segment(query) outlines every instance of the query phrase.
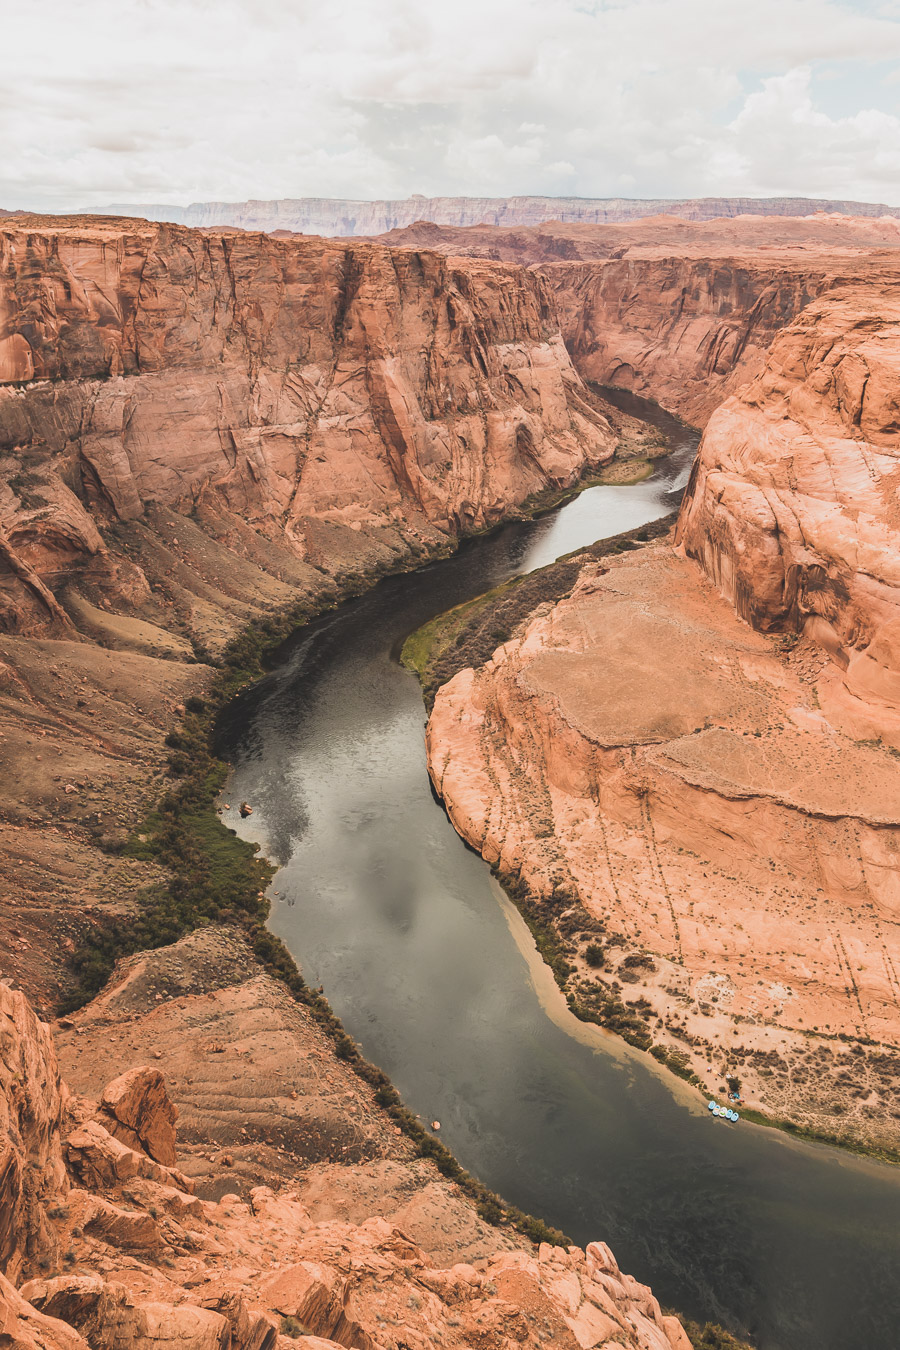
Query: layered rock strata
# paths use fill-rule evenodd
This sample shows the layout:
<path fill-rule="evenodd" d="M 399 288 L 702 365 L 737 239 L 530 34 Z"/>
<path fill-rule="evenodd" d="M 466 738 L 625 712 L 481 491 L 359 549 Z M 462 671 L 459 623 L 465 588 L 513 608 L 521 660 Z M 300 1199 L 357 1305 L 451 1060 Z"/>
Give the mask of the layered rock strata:
<path fill-rule="evenodd" d="M 313 198 L 194 203 L 186 207 L 163 205 L 111 206 L 112 211 L 198 227 L 226 226 L 263 231 L 285 230 L 338 236 L 373 235 L 425 221 L 451 226 L 531 226 L 546 221 L 578 221 L 592 224 L 635 220 L 664 213 L 694 221 L 748 215 L 803 217 L 822 212 L 874 218 L 897 216 L 897 209 L 881 204 L 802 198 L 608 199 L 520 196 L 506 198 L 430 197 L 415 195 L 405 200 L 358 200 Z"/>
<path fill-rule="evenodd" d="M 825 214 L 801 220 L 743 217 L 694 223 L 664 216 L 627 225 L 569 225 L 553 223 L 526 230 L 454 229 L 421 223 L 384 236 L 392 245 L 427 247 L 449 253 L 518 261 L 541 273 L 554 293 L 566 346 L 583 378 L 603 384 L 618 384 L 657 401 L 700 427 L 727 396 L 761 373 L 766 353 L 776 335 L 816 297 L 854 277 L 874 294 L 886 283 L 897 283 L 900 230 L 895 219 L 851 219 Z"/>
<path fill-rule="evenodd" d="M 139 568 L 116 570 L 101 528 L 144 518 L 149 506 L 210 514 L 214 539 L 237 516 L 229 543 L 265 571 L 266 539 L 312 569 L 322 565 L 349 535 L 384 531 L 408 545 L 491 523 L 537 490 L 572 483 L 585 468 L 611 458 L 616 438 L 604 412 L 585 391 L 563 347 L 551 300 L 539 277 L 483 261 L 452 265 L 438 255 L 394 252 L 375 246 L 194 233 L 150 224 L 49 224 L 37 220 L 6 227 L 0 241 L 0 424 L 7 489 L 2 508 L 6 630 L 28 631 L 54 617 L 62 629 L 103 624 L 82 602 L 67 616 L 58 596 L 67 579 L 88 571 L 108 596 L 118 591 L 134 611 L 150 600 Z M 263 538 L 254 548 L 246 527 Z"/>
<path fill-rule="evenodd" d="M 0 987 L 4 1066 L 28 1065 L 23 1085 L 0 1083 L 0 1107 L 8 1117 L 22 1110 L 22 1092 L 41 1131 L 11 1133 L 9 1147 L 21 1175 L 39 1169 L 44 1186 L 42 1222 L 53 1238 L 36 1247 L 21 1209 L 5 1240 L 0 1278 L 0 1335 L 21 1350 L 117 1350 L 177 1344 L 184 1350 L 287 1350 L 298 1341 L 321 1350 L 429 1350 L 435 1346 L 554 1346 L 569 1350 L 612 1344 L 640 1350 L 689 1350 L 690 1342 L 677 1319 L 663 1314 L 649 1290 L 621 1272 L 605 1243 L 579 1248 L 530 1247 L 486 1227 L 430 1164 L 412 1162 L 402 1142 L 385 1140 L 382 1169 L 391 1153 L 405 1188 L 406 1211 L 384 1217 L 385 1186 L 372 1163 L 352 1168 L 348 1185 L 329 1168 L 294 1169 L 287 1185 L 275 1170 L 256 1182 L 238 1174 L 226 1189 L 197 1172 L 219 1130 L 195 1139 L 192 1178 L 116 1138 L 106 1128 L 110 1106 L 128 1102 L 131 1116 L 144 1122 L 148 1139 L 166 1134 L 173 1113 L 158 1071 L 126 1060 L 126 1080 L 105 1087 L 93 1049 L 110 1040 L 110 1014 L 118 1031 L 117 1068 L 123 1063 L 123 1041 L 166 1037 L 163 1014 L 181 1022 L 181 1072 L 191 1065 L 187 1096 L 209 1053 L 256 1057 L 265 1049 L 261 1029 L 234 1002 L 244 986 L 267 978 L 243 968 L 238 939 L 209 933 L 128 965 L 95 1008 L 65 1029 L 84 1045 L 66 1052 L 88 1097 L 63 1091 L 52 1037 L 19 994 Z M 268 1073 L 296 1078 L 343 1076 L 345 1089 L 355 1082 L 346 1067 L 321 1066 L 301 1029 L 291 1059 L 269 1053 Z M 232 995 L 230 1036 L 223 1045 L 205 1044 L 202 1031 L 221 1018 L 207 1004 L 217 992 Z M 462 1211 L 472 1233 L 468 1248 L 447 1238 Z M 167 976 L 169 998 L 147 1002 L 151 987 Z M 354 1217 L 332 1211 L 353 1206 L 353 1175 L 357 1179 Z M 213 1146 L 223 1173 L 234 1161 Z M 268 1128 L 278 1138 L 280 1121 L 273 1116 Z M 257 1138 L 257 1166 L 265 1161 Z"/>

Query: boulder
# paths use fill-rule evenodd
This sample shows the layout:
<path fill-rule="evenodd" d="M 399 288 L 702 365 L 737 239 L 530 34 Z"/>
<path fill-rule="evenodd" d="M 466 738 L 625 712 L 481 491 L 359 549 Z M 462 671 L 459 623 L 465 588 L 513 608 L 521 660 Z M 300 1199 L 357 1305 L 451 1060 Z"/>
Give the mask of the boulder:
<path fill-rule="evenodd" d="M 98 1275 L 67 1275 L 44 1280 L 32 1280 L 22 1286 L 20 1293 L 39 1312 L 51 1318 L 58 1319 L 76 1329 L 88 1342 L 93 1350 L 111 1350 L 131 1342 L 136 1309 L 124 1286 L 114 1282 L 107 1283 Z"/>
<path fill-rule="evenodd" d="M 130 1147 L 114 1136 L 98 1120 L 90 1120 L 72 1132 L 66 1141 L 66 1155 L 69 1166 L 83 1184 L 90 1189 L 102 1189 L 116 1186 L 135 1177 L 140 1177 L 183 1192 L 192 1193 L 194 1184 L 181 1173 L 161 1165 L 145 1154 Z"/>
<path fill-rule="evenodd" d="M 106 1243 L 114 1249 L 154 1255 L 158 1252 L 162 1244 L 159 1225 L 149 1211 L 126 1209 L 96 1196 L 91 1196 L 89 1209 L 84 1221 L 84 1230 L 86 1234 Z"/>
<path fill-rule="evenodd" d="M 145 1065 L 127 1071 L 108 1084 L 102 1095 L 103 1123 L 110 1133 L 131 1148 L 142 1150 L 159 1163 L 171 1168 L 177 1159 L 175 1149 L 177 1109 L 167 1096 L 163 1074 Z"/>
<path fill-rule="evenodd" d="M 331 1329 L 340 1316 L 342 1283 L 337 1272 L 332 1267 L 314 1261 L 301 1261 L 264 1279 L 260 1287 L 260 1295 L 266 1306 L 283 1315 L 294 1317 L 306 1325 Z"/>
<path fill-rule="evenodd" d="M 44 1281 L 35 1280 L 22 1287 L 22 1296 L 49 1321 L 59 1317 L 76 1328 L 81 1335 L 72 1334 L 80 1346 L 63 1346 L 60 1350 L 80 1350 L 82 1334 L 92 1350 L 148 1350 L 152 1347 L 170 1346 L 179 1350 L 228 1350 L 231 1340 L 231 1324 L 224 1315 L 208 1308 L 154 1302 L 136 1303 L 123 1284 L 105 1281 L 98 1276 L 63 1276 Z"/>
<path fill-rule="evenodd" d="M 7 1350 L 89 1350 L 87 1343 L 72 1327 L 54 1317 L 48 1316 L 39 1311 L 21 1296 L 7 1279 L 0 1275 L 0 1344 Z"/>
<path fill-rule="evenodd" d="M 166 1303 L 147 1303 L 139 1306 L 134 1335 L 130 1350 L 173 1350 L 228 1350 L 232 1330 L 227 1318 L 213 1310 L 187 1305 L 174 1306 Z"/>
<path fill-rule="evenodd" d="M 252 1308 L 237 1290 L 224 1286 L 217 1289 L 207 1291 L 200 1305 L 226 1316 L 231 1328 L 231 1344 L 234 1350 L 274 1350 L 278 1336 L 279 1320 L 260 1310 Z"/>

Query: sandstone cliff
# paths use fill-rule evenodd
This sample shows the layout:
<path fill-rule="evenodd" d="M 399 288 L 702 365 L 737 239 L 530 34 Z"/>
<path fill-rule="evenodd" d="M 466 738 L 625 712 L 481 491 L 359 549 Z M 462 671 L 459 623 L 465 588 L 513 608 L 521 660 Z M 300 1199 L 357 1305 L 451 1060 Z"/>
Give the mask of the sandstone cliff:
<path fill-rule="evenodd" d="M 835 290 L 808 307 L 776 340 L 759 377 L 715 413 L 706 432 L 680 521 L 678 537 L 722 593 L 755 628 L 802 631 L 834 660 L 820 688 L 823 709 L 833 724 L 858 739 L 876 739 L 900 747 L 900 615 L 897 599 L 900 535 L 896 501 L 900 444 L 897 391 L 900 326 L 900 294 L 895 290 L 854 285 Z"/>
<path fill-rule="evenodd" d="M 542 274 L 554 293 L 565 343 L 580 374 L 588 381 L 623 386 L 655 400 L 700 427 L 727 396 L 760 373 L 771 342 L 817 296 L 852 277 L 871 288 L 897 276 L 900 227 L 895 219 L 864 219 L 825 215 L 806 219 L 742 217 L 695 223 L 664 216 L 627 225 L 547 225 L 530 229 L 447 228 L 423 223 L 386 235 L 384 241 L 400 247 L 428 247 L 450 254 L 518 261 Z"/>
<path fill-rule="evenodd" d="M 48 223 L 37 220 L 6 228 L 0 239 L 0 434 L 6 485 L 2 514 L 7 630 L 30 631 L 52 615 L 65 628 L 55 593 L 85 568 L 110 591 L 123 586 L 131 612 L 140 606 L 143 579 L 134 568 L 117 577 L 98 525 L 138 520 L 150 506 L 229 515 L 314 568 L 359 549 L 353 534 L 383 535 L 382 552 L 422 547 L 493 521 L 537 490 L 573 482 L 586 466 L 610 459 L 616 439 L 603 410 L 585 391 L 563 347 L 550 298 L 540 279 L 502 265 L 477 262 L 454 265 L 432 254 L 396 253 L 373 246 L 207 235 L 152 225 Z M 239 552 L 264 554 L 265 545 L 243 540 Z"/>
<path fill-rule="evenodd" d="M 109 208 L 112 212 L 199 227 L 228 226 L 251 230 L 273 231 L 278 229 L 335 236 L 374 235 L 422 221 L 451 226 L 487 225 L 497 227 L 540 224 L 545 221 L 585 222 L 592 224 L 631 221 L 664 213 L 693 221 L 748 215 L 803 217 L 819 212 L 871 217 L 898 216 L 898 209 L 880 204 L 804 198 L 597 199 L 521 196 L 505 198 L 428 197 L 417 194 L 407 199 L 367 201 L 313 198 L 196 203 L 186 207 L 118 204 Z"/>
<path fill-rule="evenodd" d="M 381 1160 L 302 1169 L 294 1156 L 287 1185 L 277 1167 L 287 1136 L 276 1114 L 253 1121 L 254 1141 L 235 1147 L 256 1161 L 256 1179 L 234 1173 L 232 1156 L 216 1147 L 221 1129 L 214 1112 L 193 1122 L 194 1151 L 185 1160 L 193 1176 L 156 1161 L 146 1141 L 167 1137 L 174 1112 L 158 1071 L 130 1059 L 141 1042 L 164 1043 L 166 1020 L 181 1024 L 179 1074 L 187 1070 L 187 1095 L 210 1054 L 265 1059 L 266 1071 L 297 1082 L 283 1103 L 296 1123 L 292 1154 L 308 1140 L 312 1110 L 324 1117 L 316 1089 L 333 1087 L 343 1100 L 354 1078 L 347 1068 L 323 1065 L 308 1027 L 280 1025 L 291 1045 L 266 1045 L 267 1029 L 246 1007 L 246 994 L 267 977 L 250 969 L 240 972 L 237 940 L 222 951 L 222 935 L 206 935 L 127 968 L 99 1006 L 69 1025 L 68 1059 L 79 1081 L 78 1097 L 63 1090 L 50 1028 L 36 1020 L 21 994 L 0 987 L 3 1033 L 0 1111 L 11 1122 L 4 1176 L 39 1176 L 41 1212 L 3 1192 L 0 1261 L 0 1335 L 18 1350 L 144 1350 L 174 1343 L 187 1350 L 288 1350 L 299 1339 L 312 1350 L 429 1350 L 435 1346 L 553 1346 L 569 1350 L 612 1344 L 643 1350 L 689 1350 L 690 1342 L 677 1319 L 663 1314 L 649 1290 L 621 1272 L 607 1246 L 534 1249 L 482 1224 L 432 1165 L 414 1161 L 399 1142 L 380 1140 Z M 124 1142 L 111 1131 L 111 1112 L 127 1103 L 128 1119 L 142 1121 L 145 1135 Z M 132 1066 L 105 1089 L 96 1054 L 116 1039 L 117 1068 Z M 161 1006 L 147 986 L 165 974 L 182 992 Z M 261 1002 L 286 1013 L 271 980 Z M 220 1158 L 221 1184 L 210 1178 L 205 1158 Z M 212 1047 L 204 1040 L 214 1025 L 222 1041 Z M 391 1207 L 390 1168 L 396 1194 Z"/>

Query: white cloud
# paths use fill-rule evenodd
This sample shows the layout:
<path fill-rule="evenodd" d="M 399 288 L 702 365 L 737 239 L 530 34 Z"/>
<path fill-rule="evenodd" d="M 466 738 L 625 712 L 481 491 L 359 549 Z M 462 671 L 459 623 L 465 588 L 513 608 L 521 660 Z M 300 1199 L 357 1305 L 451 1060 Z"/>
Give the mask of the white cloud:
<path fill-rule="evenodd" d="M 900 3 L 863 4 L 840 0 L 493 0 L 252 0 L 34 0 L 5 14 L 0 64 L 0 205 L 66 210 L 115 201 L 170 201 L 313 195 L 362 197 L 425 194 L 570 193 L 584 195 L 808 194 L 879 199 L 900 205 L 900 124 L 889 62 L 900 64 Z"/>

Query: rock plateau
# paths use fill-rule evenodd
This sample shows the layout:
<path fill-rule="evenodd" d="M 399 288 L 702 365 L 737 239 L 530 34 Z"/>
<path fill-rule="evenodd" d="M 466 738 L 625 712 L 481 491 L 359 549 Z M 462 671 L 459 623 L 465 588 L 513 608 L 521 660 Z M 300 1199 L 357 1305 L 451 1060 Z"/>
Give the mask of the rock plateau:
<path fill-rule="evenodd" d="M 583 222 L 590 225 L 631 221 L 663 213 L 694 221 L 751 214 L 769 216 L 804 217 L 823 212 L 874 218 L 897 216 L 897 209 L 880 204 L 802 198 L 598 199 L 522 196 L 506 198 L 427 197 L 417 194 L 404 200 L 350 200 L 315 198 L 194 203 L 186 207 L 167 205 L 112 205 L 109 211 L 202 228 L 229 227 L 258 231 L 288 231 L 337 236 L 372 235 L 424 221 L 449 226 L 536 226 L 546 221 Z"/>

